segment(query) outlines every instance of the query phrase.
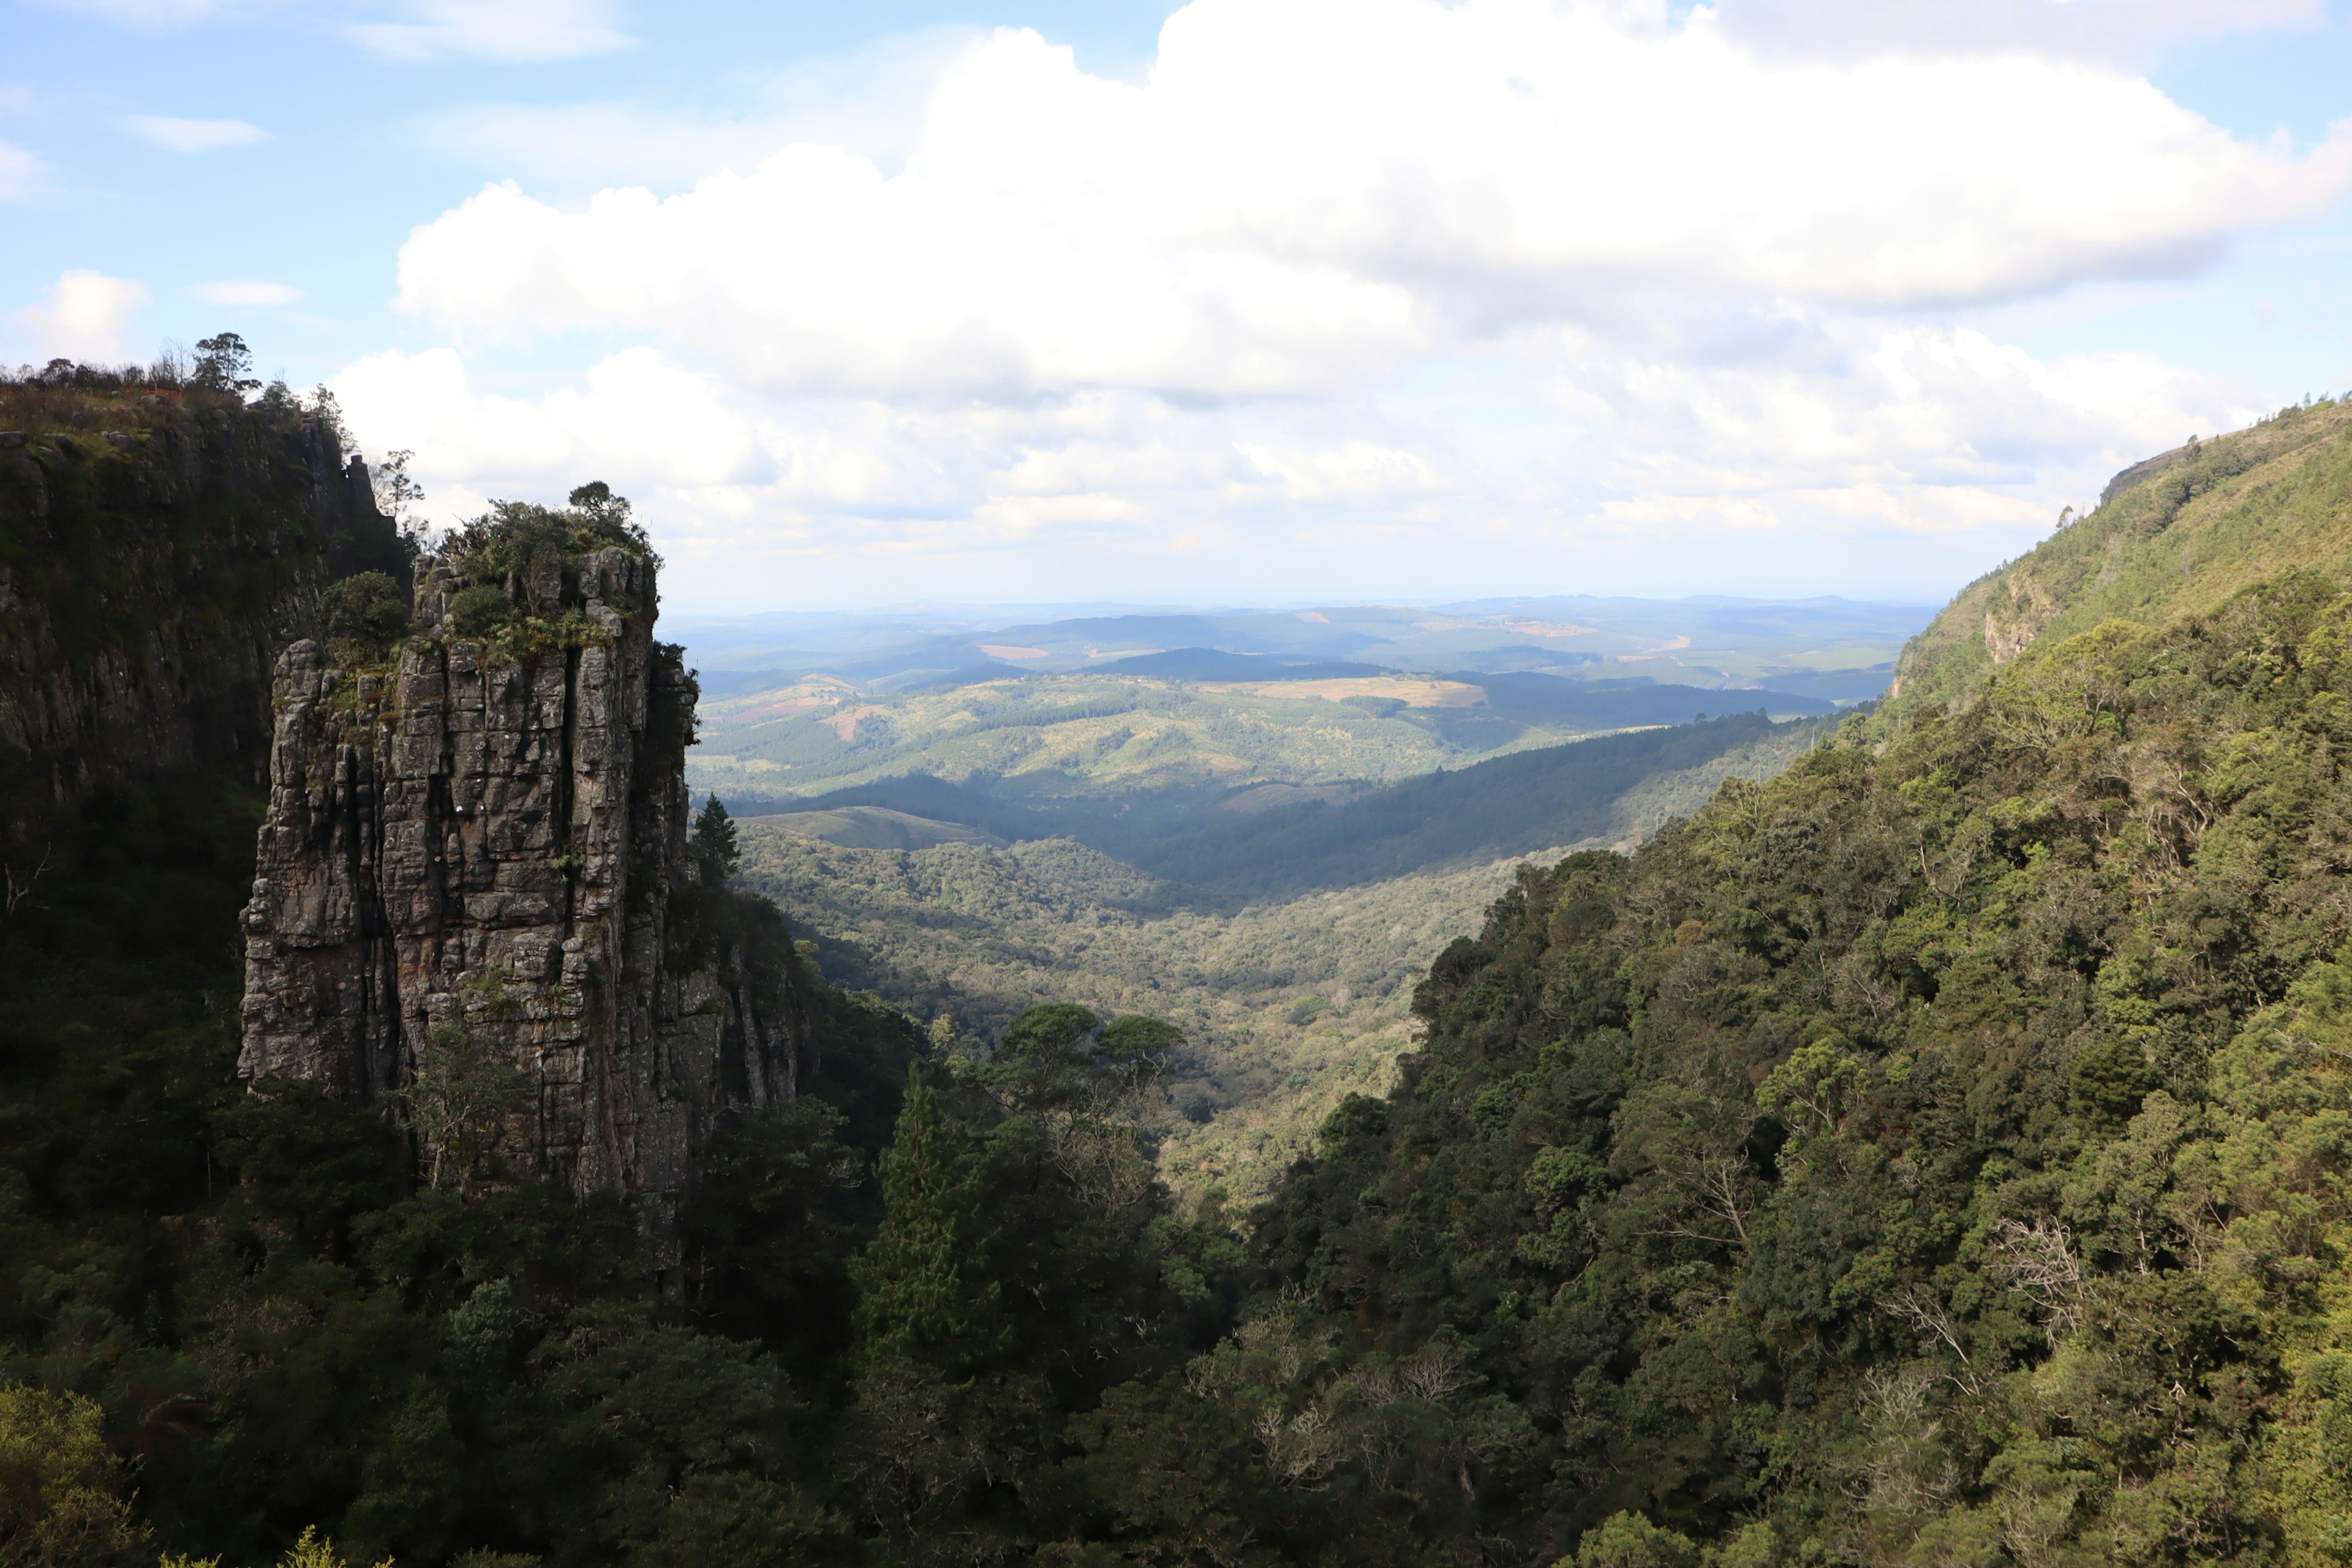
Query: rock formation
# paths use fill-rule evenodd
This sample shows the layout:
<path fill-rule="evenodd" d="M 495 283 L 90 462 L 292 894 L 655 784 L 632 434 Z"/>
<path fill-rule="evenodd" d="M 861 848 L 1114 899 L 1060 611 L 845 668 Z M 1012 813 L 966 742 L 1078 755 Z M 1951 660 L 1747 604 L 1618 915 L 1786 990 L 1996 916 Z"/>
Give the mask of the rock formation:
<path fill-rule="evenodd" d="M 538 1174 L 585 1194 L 613 1188 L 645 1198 L 656 1235 L 666 1235 L 707 1133 L 728 1110 L 788 1101 L 795 1093 L 801 994 L 790 969 L 740 939 L 742 909 L 690 855 L 682 751 L 693 732 L 695 689 L 676 648 L 654 641 L 655 562 L 635 531 L 574 513 L 516 507 L 446 548 L 419 585 L 413 632 L 385 661 L 334 658 L 316 640 L 297 641 L 278 660 L 270 799 L 248 908 L 242 1075 L 250 1081 L 300 1078 L 363 1103 L 404 1094 L 436 1050 L 471 1044 L 520 1071 L 529 1094 L 502 1111 L 493 1135 L 508 1175 Z"/>

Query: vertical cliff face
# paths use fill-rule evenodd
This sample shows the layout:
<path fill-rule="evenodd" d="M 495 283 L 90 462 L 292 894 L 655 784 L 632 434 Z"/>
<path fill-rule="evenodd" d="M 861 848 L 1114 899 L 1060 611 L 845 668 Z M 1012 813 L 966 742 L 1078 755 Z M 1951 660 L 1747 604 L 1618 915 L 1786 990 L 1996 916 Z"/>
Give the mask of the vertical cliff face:
<path fill-rule="evenodd" d="M 414 633 L 385 661 L 335 659 L 317 641 L 298 641 L 278 659 L 270 796 L 247 926 L 243 1076 L 303 1079 L 363 1103 L 404 1093 L 438 1049 L 478 1048 L 520 1071 L 530 1091 L 488 1131 L 509 1173 L 545 1175 L 584 1194 L 612 1188 L 644 1197 L 658 1234 L 692 1185 L 701 1141 L 729 1109 L 789 1101 L 796 1091 L 801 998 L 786 964 L 751 951 L 733 898 L 690 861 L 682 750 L 692 735 L 694 689 L 674 649 L 654 641 L 655 563 L 632 531 L 589 527 L 578 514 L 512 508 L 506 536 L 484 528 L 451 547 L 420 584 Z"/>
<path fill-rule="evenodd" d="M 31 429 L 0 429 L 0 815 L 13 836 L 43 810 L 123 781 L 193 767 L 231 764 L 257 776 L 268 741 L 268 694 L 274 652 L 314 626 L 320 586 L 341 553 L 382 553 L 389 564 L 403 560 L 392 522 L 376 512 L 364 467 L 345 459 L 326 423 L 291 410 L 247 408 L 228 396 L 200 408 L 131 387 L 48 398 Z"/>

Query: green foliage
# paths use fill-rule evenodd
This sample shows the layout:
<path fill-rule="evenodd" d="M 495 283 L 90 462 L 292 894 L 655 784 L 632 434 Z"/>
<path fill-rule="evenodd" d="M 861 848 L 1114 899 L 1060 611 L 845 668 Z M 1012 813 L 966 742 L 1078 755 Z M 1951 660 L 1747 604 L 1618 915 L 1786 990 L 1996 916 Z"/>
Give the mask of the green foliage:
<path fill-rule="evenodd" d="M 306 1526 L 301 1534 L 279 1559 L 278 1568 L 352 1568 L 332 1540 L 320 1536 L 315 1526 Z M 376 1568 L 390 1568 L 390 1561 L 376 1564 Z"/>
<path fill-rule="evenodd" d="M 828 992 L 799 971 L 777 910 L 709 875 L 674 886 L 692 952 L 804 987 L 802 1100 L 722 1127 L 677 1237 L 647 1237 L 623 1198 L 588 1202 L 495 1164 L 511 1067 L 457 1024 L 429 1037 L 408 1116 L 447 1180 L 412 1184 L 404 1129 L 316 1087 L 233 1084 L 236 910 L 250 875 L 251 802 L 221 783 L 109 797 L 48 821 L 50 859 L 0 923 L 12 1006 L 0 1019 L 0 1546 L 27 1561 L 122 1560 L 578 1565 L 804 1563 L 1563 1563 L 1578 1568 L 2342 1562 L 2352 1542 L 2352 595 L 2293 574 L 2162 629 L 2108 620 L 2007 658 L 1969 705 L 1848 728 L 1767 782 L 1734 780 L 1631 855 L 1589 848 L 1508 876 L 1474 937 L 1431 925 L 1432 879 L 1207 918 L 1150 878 L 1067 842 L 855 852 L 744 833 L 747 876 L 837 886 L 828 943 L 943 1001 L 936 1040 L 882 1002 Z M 1317 1102 L 1318 1137 L 1239 1235 L 1212 1185 L 1180 1207 L 1153 1159 L 1224 1000 L 1294 1041 L 1371 1016 L 1348 977 L 1390 976 L 1383 1016 L 1405 1023 L 1394 950 L 1418 941 L 1427 967 L 1409 1003 L 1423 1037 L 1394 1076 Z M 723 868 L 729 823 L 709 810 L 697 855 Z M 617 526 L 610 496 L 581 493 L 578 526 Z M 2191 493 L 2156 535 L 2197 525 Z"/>
<path fill-rule="evenodd" d="M 487 642 L 496 656 L 527 658 L 610 640 L 613 624 L 590 614 L 583 597 L 581 557 L 615 549 L 652 568 L 659 563 L 643 529 L 630 520 L 630 504 L 600 482 L 574 489 L 572 506 L 559 510 L 522 501 L 495 501 L 488 511 L 448 533 L 433 551 L 433 561 L 459 579 L 446 604 L 444 625 L 450 635 Z M 654 605 L 633 603 L 607 579 L 600 597 L 606 610 L 650 618 Z"/>
<path fill-rule="evenodd" d="M 321 599 L 321 626 L 329 641 L 330 650 L 339 662 L 364 664 L 382 661 L 407 629 L 409 619 L 407 597 L 397 582 L 383 572 L 363 572 L 329 585 Z"/>
<path fill-rule="evenodd" d="M 870 1365 L 900 1360 L 931 1366 L 949 1376 L 977 1370 L 1013 1347 L 1012 1329 L 1000 1318 L 1002 1283 L 989 1276 L 990 1250 L 1000 1244 L 990 1216 L 982 1213 L 979 1153 L 967 1133 L 943 1117 L 934 1091 L 919 1078 L 912 1079 L 896 1135 L 881 1163 L 885 1210 L 882 1229 L 851 1269 L 858 1292 L 859 1357 Z"/>
<path fill-rule="evenodd" d="M 146 1533 L 132 1519 L 122 1496 L 121 1467 L 104 1444 L 101 1409 L 92 1401 L 79 1394 L 19 1385 L 0 1385 L 0 1563 L 28 1568 L 78 1568 L 137 1561 Z"/>
<path fill-rule="evenodd" d="M 505 1173 L 498 1157 L 507 1138 L 508 1121 L 531 1109 L 535 1090 L 531 1079 L 514 1066 L 504 1046 L 455 1020 L 432 1027 L 404 1093 L 412 1125 L 427 1152 L 431 1184 L 438 1189 L 446 1173 L 462 1194 Z"/>
<path fill-rule="evenodd" d="M 1698 1568 L 1699 1553 L 1692 1542 L 1680 1533 L 1657 1527 L 1639 1513 L 1620 1512 L 1586 1535 L 1573 1556 L 1573 1568 Z"/>
<path fill-rule="evenodd" d="M 723 803 L 714 794 L 695 818 L 689 837 L 689 849 L 706 882 L 722 883 L 736 871 L 741 855 L 736 828 Z"/>
<path fill-rule="evenodd" d="M 518 614 L 514 604 L 503 588 L 477 583 L 461 589 L 450 598 L 446 619 L 451 631 L 460 637 L 478 638 L 487 637 L 513 621 Z"/>
<path fill-rule="evenodd" d="M 489 511 L 458 527 L 442 544 L 442 554 L 474 582 L 503 586 L 510 574 L 524 578 L 551 562 L 613 547 L 645 559 L 655 559 L 648 536 L 631 519 L 630 504 L 600 481 L 574 489 L 569 508 L 554 509 L 521 501 L 494 501 Z"/>
<path fill-rule="evenodd" d="M 1768 784 L 1738 784 L 1630 858 L 1583 854 L 1521 878 L 1476 939 L 1441 954 L 1417 998 L 1430 1037 L 1385 1105 L 1349 1101 L 1259 1225 L 1261 1257 L 1349 1369 L 1405 1353 L 1444 1327 L 1467 1336 L 1478 1372 L 1555 1447 L 1548 1474 L 1473 1467 L 1474 1514 L 1433 1489 L 1412 1494 L 1415 1520 L 1432 1540 L 1511 1540 L 1576 1562 L 2327 1562 L 2347 1505 L 2334 1467 L 2345 1189 L 2346 942 L 2352 934 L 2352 861 L 2330 849 L 2341 817 L 2352 600 L 2325 580 L 2290 576 L 2164 631 L 2115 623 L 2035 650 L 2000 673 L 1964 715 L 1932 710 L 1809 755 Z"/>
<path fill-rule="evenodd" d="M 1450 939 L 1475 928 L 1480 910 L 1511 881 L 1507 863 L 1410 879 L 1223 912 L 1193 909 L 1132 868 L 1065 839 L 1002 847 L 954 845 L 918 853 L 841 848 L 744 823 L 744 884 L 782 902 L 795 930 L 815 933 L 816 962 L 837 984 L 867 989 L 968 1041 L 990 1046 L 1025 1007 L 1071 998 L 1100 1016 L 1152 1015 L 1183 1034 L 1186 1047 L 1170 1056 L 1152 1123 L 1163 1178 L 1192 1198 L 1222 1185 L 1236 1203 L 1255 1202 L 1310 1144 L 1315 1126 L 1346 1093 L 1385 1089 L 1392 1060 L 1407 1044 L 1412 982 Z M 1300 988 L 1314 987 L 1328 1005 L 1301 1024 L 1289 1022 Z"/>

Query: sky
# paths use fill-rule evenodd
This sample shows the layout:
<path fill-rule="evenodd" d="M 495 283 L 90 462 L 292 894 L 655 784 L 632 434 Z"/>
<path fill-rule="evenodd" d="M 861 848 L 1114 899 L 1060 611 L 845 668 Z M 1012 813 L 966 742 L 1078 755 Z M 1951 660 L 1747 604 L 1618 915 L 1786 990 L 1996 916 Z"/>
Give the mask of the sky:
<path fill-rule="evenodd" d="M 2352 0 L 922 0 L 656 5 L 606 0 L 0 0 L 0 363 L 142 360 L 227 329 L 251 342 L 262 374 L 331 388 L 368 454 L 404 449 L 439 521 L 603 478 L 633 500 L 665 556 L 667 606 L 707 614 L 985 600 L 1247 604 L 1582 593 L 1937 599 L 2032 544 L 2130 461 L 2352 384 Z"/>

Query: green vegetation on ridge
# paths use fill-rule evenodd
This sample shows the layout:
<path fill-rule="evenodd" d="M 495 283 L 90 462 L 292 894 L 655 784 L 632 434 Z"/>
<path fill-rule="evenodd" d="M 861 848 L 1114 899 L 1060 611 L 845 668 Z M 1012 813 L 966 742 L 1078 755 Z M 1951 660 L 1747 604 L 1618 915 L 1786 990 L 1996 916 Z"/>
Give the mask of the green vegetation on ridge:
<path fill-rule="evenodd" d="M 2179 616 L 2207 612 L 2253 583 L 2295 569 L 2352 574 L 2352 402 L 2322 401 L 2286 408 L 2246 430 L 2191 444 L 2125 470 L 2097 508 L 2022 557 L 1969 585 L 1904 650 L 1889 703 L 1897 710 L 1969 699 L 1995 668 L 2040 640 L 2069 637 L 2114 616 L 2158 626 Z"/>

